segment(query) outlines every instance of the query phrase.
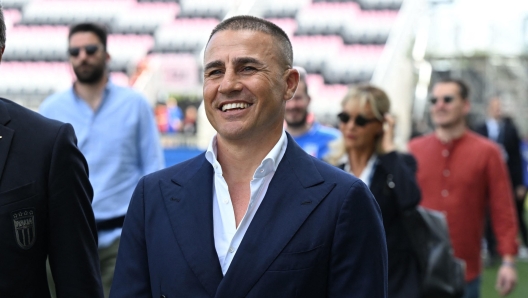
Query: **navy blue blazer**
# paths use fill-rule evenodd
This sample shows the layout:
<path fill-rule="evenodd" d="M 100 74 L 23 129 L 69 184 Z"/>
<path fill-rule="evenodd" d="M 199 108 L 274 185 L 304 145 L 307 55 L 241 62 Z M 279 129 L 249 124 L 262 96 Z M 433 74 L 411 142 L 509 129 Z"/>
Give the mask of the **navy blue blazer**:
<path fill-rule="evenodd" d="M 123 228 L 113 285 L 110 297 L 330 297 L 355 297 L 376 298 L 387 297 L 387 251 L 380 209 L 372 195 L 364 183 L 349 174 L 307 155 L 288 134 L 288 146 L 264 198 L 247 231 L 225 276 L 223 276 L 214 244 L 213 227 L 213 169 L 204 154 L 185 162 L 149 175 L 141 179 L 133 195 Z"/>
<path fill-rule="evenodd" d="M 103 297 L 97 248 L 97 232 L 91 204 L 93 196 L 93 191 L 88 178 L 88 168 L 85 158 L 77 147 L 75 134 L 72 125 L 48 119 L 9 100 L 0 98 L 0 272 L 0 297 L 50 297 L 46 271 L 46 261 L 48 257 L 55 284 L 57 297 L 81 297 L 92 298 Z"/>

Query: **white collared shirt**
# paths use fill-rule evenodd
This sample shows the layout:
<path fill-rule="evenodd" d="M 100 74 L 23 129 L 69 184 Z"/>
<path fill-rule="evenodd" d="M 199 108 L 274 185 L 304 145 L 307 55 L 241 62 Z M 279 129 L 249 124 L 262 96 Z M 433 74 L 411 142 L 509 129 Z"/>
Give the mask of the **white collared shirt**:
<path fill-rule="evenodd" d="M 486 121 L 486 124 L 488 132 L 488 138 L 496 142 L 498 142 L 499 135 L 500 133 L 500 129 L 499 122 L 496 120 L 492 118 L 488 118 Z"/>
<path fill-rule="evenodd" d="M 277 143 L 267 155 L 256 170 L 250 183 L 250 199 L 248 208 L 238 227 L 236 225 L 234 211 L 227 184 L 223 176 L 222 168 L 217 159 L 217 140 L 216 134 L 211 141 L 205 155 L 206 159 L 211 163 L 215 172 L 213 190 L 213 214 L 214 236 L 215 246 L 223 274 L 225 275 L 248 228 L 265 195 L 276 170 L 285 153 L 287 145 L 287 137 L 283 130 L 281 137 Z"/>
<path fill-rule="evenodd" d="M 370 158 L 368 161 L 366 166 L 358 178 L 361 180 L 370 188 L 371 181 L 374 174 L 374 172 L 377 160 L 377 155 L 375 152 Z M 350 164 L 347 157 L 347 160 L 344 169 L 347 172 L 353 175 L 354 175 L 351 170 L 350 165 Z"/>

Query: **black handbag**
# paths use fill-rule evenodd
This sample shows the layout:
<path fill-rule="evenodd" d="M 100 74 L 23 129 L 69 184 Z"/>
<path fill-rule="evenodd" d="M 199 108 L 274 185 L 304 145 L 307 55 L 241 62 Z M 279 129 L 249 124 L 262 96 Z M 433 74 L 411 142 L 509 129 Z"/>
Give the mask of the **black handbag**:
<path fill-rule="evenodd" d="M 422 289 L 422 296 L 428 298 L 459 298 L 463 296 L 465 285 L 465 262 L 455 257 L 453 251 L 449 236 L 447 222 L 443 213 L 418 206 L 414 210 L 406 211 L 403 215 L 403 221 L 415 252 L 418 258 L 421 274 L 423 278 Z"/>

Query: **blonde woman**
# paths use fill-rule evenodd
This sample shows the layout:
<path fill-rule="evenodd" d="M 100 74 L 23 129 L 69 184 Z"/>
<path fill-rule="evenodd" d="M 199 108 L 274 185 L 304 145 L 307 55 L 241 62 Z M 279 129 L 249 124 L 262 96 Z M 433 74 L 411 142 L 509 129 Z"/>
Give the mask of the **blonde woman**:
<path fill-rule="evenodd" d="M 412 156 L 396 153 L 393 141 L 394 120 L 388 113 L 390 109 L 390 103 L 389 99 L 384 91 L 371 85 L 360 85 L 349 90 L 342 103 L 342 111 L 339 115 L 339 128 L 343 136 L 332 145 L 327 161 L 337 166 L 362 180 L 369 187 L 381 209 L 386 233 L 389 265 L 389 298 L 395 298 L 399 297 L 412 298 L 420 297 L 420 287 L 421 281 L 418 263 L 403 225 L 401 216 L 404 211 L 416 207 L 421 199 L 420 192 L 415 178 L 416 162 Z"/>

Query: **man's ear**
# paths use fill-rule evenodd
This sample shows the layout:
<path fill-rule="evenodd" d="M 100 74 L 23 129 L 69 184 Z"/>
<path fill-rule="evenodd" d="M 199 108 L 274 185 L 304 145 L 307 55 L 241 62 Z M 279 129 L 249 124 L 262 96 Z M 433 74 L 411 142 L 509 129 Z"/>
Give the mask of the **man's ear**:
<path fill-rule="evenodd" d="M 5 48 L 5 46 L 1 48 L 0 49 L 0 63 L 2 59 L 2 58 Z"/>
<path fill-rule="evenodd" d="M 286 78 L 287 88 L 284 96 L 284 100 L 286 101 L 292 98 L 294 95 L 298 86 L 299 81 L 300 77 L 298 70 L 297 70 L 293 68 L 286 70 L 287 73 L 285 74 Z"/>
<path fill-rule="evenodd" d="M 471 109 L 471 104 L 469 100 L 470 99 L 466 99 L 465 101 L 464 99 L 464 105 L 463 109 L 464 115 L 468 115 Z"/>

